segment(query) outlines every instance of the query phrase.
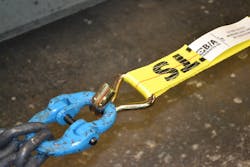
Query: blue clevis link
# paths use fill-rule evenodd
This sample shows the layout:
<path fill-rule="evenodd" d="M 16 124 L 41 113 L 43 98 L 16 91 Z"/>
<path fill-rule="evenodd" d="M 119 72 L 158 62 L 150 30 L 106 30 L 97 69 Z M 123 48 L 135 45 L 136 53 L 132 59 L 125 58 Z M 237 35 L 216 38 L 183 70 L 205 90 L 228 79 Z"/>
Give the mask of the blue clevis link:
<path fill-rule="evenodd" d="M 45 154 L 51 156 L 61 156 L 78 152 L 80 152 L 89 148 L 96 143 L 99 138 L 99 135 L 111 128 L 115 121 L 117 112 L 115 107 L 113 103 L 108 103 L 103 110 L 102 117 L 94 121 L 90 122 L 85 121 L 84 119 L 80 119 L 72 123 L 68 129 L 67 129 L 62 137 L 56 140 L 52 140 L 43 142 L 37 149 L 38 153 Z M 66 125 L 65 117 L 69 115 L 72 119 L 77 115 L 81 108 L 92 105 L 91 100 L 95 93 L 93 92 L 77 92 L 79 93 L 65 94 L 61 95 L 51 99 L 47 108 L 33 116 L 28 122 L 39 122 L 47 124 L 52 123 L 57 123 L 61 125 Z"/>

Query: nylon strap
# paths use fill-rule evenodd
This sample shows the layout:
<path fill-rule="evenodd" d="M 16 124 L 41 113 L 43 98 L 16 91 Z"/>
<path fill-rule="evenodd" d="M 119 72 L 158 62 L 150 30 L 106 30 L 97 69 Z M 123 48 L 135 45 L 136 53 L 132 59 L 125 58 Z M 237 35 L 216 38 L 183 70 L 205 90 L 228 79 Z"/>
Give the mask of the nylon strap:
<path fill-rule="evenodd" d="M 250 46 L 250 17 L 247 17 L 233 24 L 221 27 L 207 33 L 199 38 L 189 45 L 185 45 L 178 50 L 146 66 L 134 70 L 129 72 L 124 75 L 124 81 L 130 84 L 136 89 L 146 98 L 153 96 L 158 97 L 169 89 L 173 87 L 187 79 L 212 66 L 220 62 Z"/>

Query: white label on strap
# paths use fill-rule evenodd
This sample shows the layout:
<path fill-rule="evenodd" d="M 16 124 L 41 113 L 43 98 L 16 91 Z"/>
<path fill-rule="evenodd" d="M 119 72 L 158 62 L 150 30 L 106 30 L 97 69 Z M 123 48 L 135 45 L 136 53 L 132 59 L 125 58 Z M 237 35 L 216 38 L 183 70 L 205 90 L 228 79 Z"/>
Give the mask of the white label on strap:
<path fill-rule="evenodd" d="M 206 59 L 210 61 L 211 61 L 228 49 L 236 45 L 246 41 L 250 39 L 250 17 L 247 17 L 235 23 L 230 25 L 220 27 L 213 30 L 205 34 L 193 42 L 189 45 L 190 48 L 195 51 Z"/>

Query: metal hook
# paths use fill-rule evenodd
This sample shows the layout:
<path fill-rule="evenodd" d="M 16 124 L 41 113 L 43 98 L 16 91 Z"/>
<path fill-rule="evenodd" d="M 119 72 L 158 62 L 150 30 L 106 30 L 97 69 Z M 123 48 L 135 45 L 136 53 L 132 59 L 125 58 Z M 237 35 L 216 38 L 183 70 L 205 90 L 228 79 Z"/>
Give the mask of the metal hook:
<path fill-rule="evenodd" d="M 100 94 L 97 93 L 94 97 L 93 100 L 98 99 L 99 103 L 101 103 L 101 100 L 98 98 L 96 97 L 106 97 L 103 99 L 106 104 L 107 102 L 107 97 L 105 95 L 108 95 L 108 99 L 112 99 L 109 101 L 114 102 L 118 95 L 121 85 L 122 82 L 124 78 L 124 74 L 118 77 L 114 84 L 114 90 L 110 88 L 108 84 L 103 84 L 106 85 L 101 87 L 103 88 L 99 91 L 97 92 L 109 92 L 104 94 L 104 95 Z M 155 99 L 155 97 L 153 94 L 152 96 L 145 100 L 141 102 L 137 102 L 132 104 L 119 105 L 121 106 L 116 107 L 116 111 L 129 110 L 135 110 L 149 107 L 150 106 L 154 103 Z"/>

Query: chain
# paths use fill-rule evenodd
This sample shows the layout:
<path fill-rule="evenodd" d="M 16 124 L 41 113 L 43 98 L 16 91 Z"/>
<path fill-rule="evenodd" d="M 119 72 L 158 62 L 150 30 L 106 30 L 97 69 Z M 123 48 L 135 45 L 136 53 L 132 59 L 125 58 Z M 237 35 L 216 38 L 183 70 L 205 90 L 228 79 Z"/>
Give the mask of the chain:
<path fill-rule="evenodd" d="M 35 149 L 44 141 L 52 138 L 52 136 L 46 125 L 41 123 L 26 123 L 7 129 L 0 129 L 0 166 L 3 167 L 8 167 L 12 166 L 21 167 L 36 167 L 40 166 L 43 162 L 45 162 L 48 157 L 47 155 L 36 152 Z M 34 133 L 33 137 L 29 139 L 25 138 L 25 135 L 29 135 Z"/>

